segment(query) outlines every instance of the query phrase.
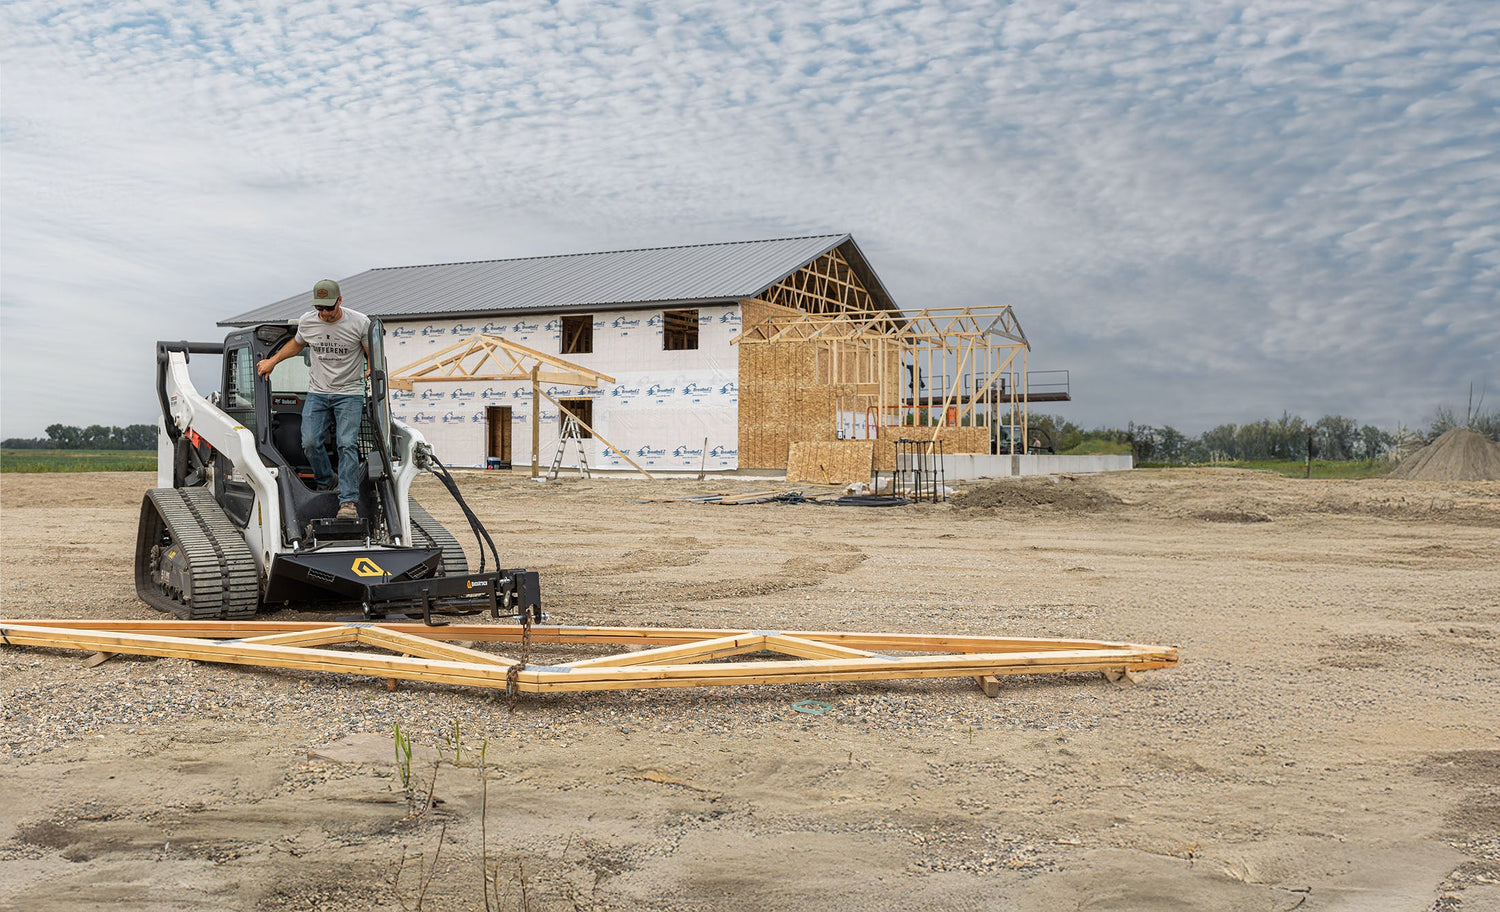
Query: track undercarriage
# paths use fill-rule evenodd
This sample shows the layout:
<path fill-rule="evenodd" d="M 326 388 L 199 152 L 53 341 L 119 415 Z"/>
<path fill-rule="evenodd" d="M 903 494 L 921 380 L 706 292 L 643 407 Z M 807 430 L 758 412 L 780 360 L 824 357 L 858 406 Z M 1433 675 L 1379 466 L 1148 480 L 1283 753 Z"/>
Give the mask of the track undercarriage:
<path fill-rule="evenodd" d="M 337 538 L 277 557 L 270 567 L 263 598 L 259 570 L 243 535 L 205 487 L 150 489 L 143 500 L 137 537 L 136 584 L 138 595 L 152 607 L 185 620 L 240 620 L 252 618 L 261 607 L 293 603 L 358 610 L 368 619 L 409 616 L 433 625 L 439 616 L 466 616 L 488 611 L 493 616 L 541 620 L 539 576 L 533 571 L 503 569 L 469 574 L 466 558 L 456 539 L 414 501 L 410 503 L 416 547 L 385 546 L 358 539 L 363 522 L 328 523 L 335 533 L 354 534 L 354 540 Z"/>

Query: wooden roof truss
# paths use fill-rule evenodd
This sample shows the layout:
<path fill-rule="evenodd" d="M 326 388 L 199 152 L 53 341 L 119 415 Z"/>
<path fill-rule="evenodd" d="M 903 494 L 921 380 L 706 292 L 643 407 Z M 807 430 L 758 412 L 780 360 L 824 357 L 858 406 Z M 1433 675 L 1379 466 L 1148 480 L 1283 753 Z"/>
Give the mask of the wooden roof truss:
<path fill-rule="evenodd" d="M 993 675 L 1100 672 L 1113 679 L 1130 672 L 1168 667 L 1178 663 L 1175 647 L 1079 640 L 909 634 L 542 626 L 525 631 L 518 625 L 482 624 L 447 625 L 244 621 L 191 621 L 20 620 L 0 622 L 0 646 L 69 649 L 95 653 L 187 658 L 196 661 L 362 675 L 387 679 L 542 693 L 813 682 L 975 677 L 989 690 Z M 458 643 L 524 643 L 531 649 L 623 646 L 625 650 L 545 664 L 522 665 L 517 659 Z"/>
<path fill-rule="evenodd" d="M 531 381 L 588 387 L 614 382 L 614 378 L 556 356 L 541 352 L 492 334 L 477 334 L 392 371 L 389 384 L 392 388 L 411 390 L 415 382 L 452 381 Z"/>
<path fill-rule="evenodd" d="M 836 313 L 847 311 L 869 313 L 880 312 L 873 298 L 838 249 L 834 248 L 762 292 L 758 297 L 770 303 L 786 306 L 810 313 Z"/>

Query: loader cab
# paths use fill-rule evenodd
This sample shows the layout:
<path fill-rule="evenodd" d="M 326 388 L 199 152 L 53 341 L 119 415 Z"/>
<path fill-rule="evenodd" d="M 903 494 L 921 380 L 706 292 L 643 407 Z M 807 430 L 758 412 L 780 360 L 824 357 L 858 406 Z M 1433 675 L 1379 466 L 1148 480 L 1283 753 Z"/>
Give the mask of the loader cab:
<path fill-rule="evenodd" d="M 259 325 L 230 334 L 225 340 L 221 408 L 235 420 L 254 433 L 263 462 L 280 470 L 278 483 L 287 540 L 306 541 L 312 521 L 332 518 L 338 509 L 338 492 L 317 491 L 312 465 L 302 441 L 302 418 L 308 395 L 311 375 L 308 350 L 280 362 L 266 379 L 258 376 L 255 365 L 295 339 L 296 327 L 293 322 Z M 391 423 L 386 397 L 382 323 L 372 318 L 367 344 L 370 353 L 371 381 L 358 440 L 359 458 L 362 464 L 361 514 L 369 519 L 367 535 L 388 527 L 385 504 L 391 500 L 381 483 L 389 478 Z M 218 499 L 233 520 L 243 526 L 249 519 L 255 493 L 231 471 L 217 473 Z M 331 429 L 321 444 L 325 449 L 336 472 L 339 458 Z"/>

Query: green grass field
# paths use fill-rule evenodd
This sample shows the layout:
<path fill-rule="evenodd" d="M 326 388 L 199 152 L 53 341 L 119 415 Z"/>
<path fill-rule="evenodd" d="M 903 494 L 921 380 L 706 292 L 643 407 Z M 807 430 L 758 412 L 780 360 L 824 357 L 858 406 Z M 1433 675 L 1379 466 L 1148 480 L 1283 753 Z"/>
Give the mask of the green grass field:
<path fill-rule="evenodd" d="M 1365 460 L 1331 461 L 1314 459 L 1312 463 L 1310 477 L 1325 479 L 1350 479 L 1380 477 L 1389 473 L 1394 466 L 1391 462 L 1383 460 Z M 1303 460 L 1251 460 L 1221 462 L 1210 464 L 1194 464 L 1193 467 L 1232 468 L 1271 472 L 1288 477 L 1303 478 L 1307 466 Z M 1171 468 L 1176 466 L 1150 462 L 1137 464 L 1141 468 Z"/>
<path fill-rule="evenodd" d="M 137 471 L 157 471 L 157 455 L 154 450 L 138 451 L 112 450 L 54 450 L 0 449 L 0 472 L 48 473 L 57 472 Z"/>

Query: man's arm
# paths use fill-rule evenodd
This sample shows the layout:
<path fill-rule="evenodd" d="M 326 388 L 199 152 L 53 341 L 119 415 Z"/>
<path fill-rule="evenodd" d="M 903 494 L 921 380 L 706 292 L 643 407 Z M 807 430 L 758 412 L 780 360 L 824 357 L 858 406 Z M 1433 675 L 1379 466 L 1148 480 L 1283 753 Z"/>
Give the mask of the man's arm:
<path fill-rule="evenodd" d="M 257 373 L 262 377 L 267 377 L 278 363 L 284 360 L 298 355 L 306 348 L 306 344 L 299 340 L 294 338 L 270 357 L 262 360 L 256 365 Z"/>

